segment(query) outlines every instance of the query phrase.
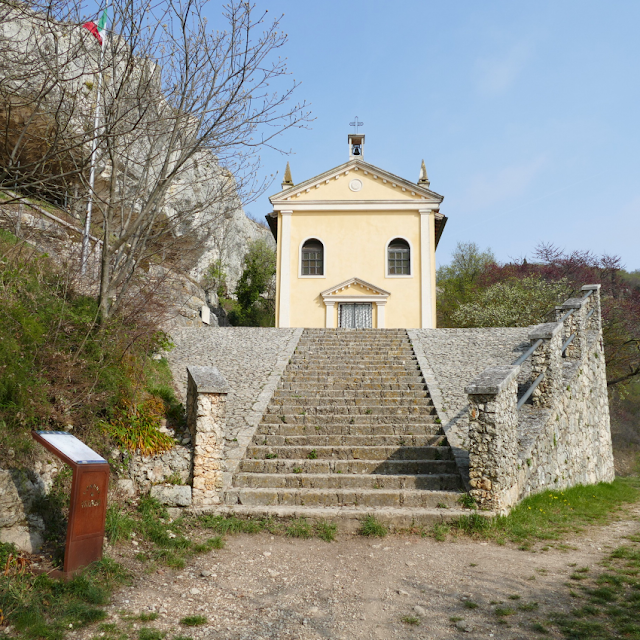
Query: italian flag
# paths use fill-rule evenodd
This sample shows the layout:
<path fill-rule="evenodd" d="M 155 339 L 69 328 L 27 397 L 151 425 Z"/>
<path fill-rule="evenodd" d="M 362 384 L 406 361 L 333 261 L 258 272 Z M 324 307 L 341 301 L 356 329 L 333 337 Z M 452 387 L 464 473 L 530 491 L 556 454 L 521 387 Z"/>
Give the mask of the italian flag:
<path fill-rule="evenodd" d="M 106 30 L 106 26 L 108 15 L 107 9 L 105 9 L 102 14 L 102 15 L 97 23 L 93 22 L 88 22 L 83 25 L 83 27 L 90 31 L 95 37 L 102 46 L 103 42 L 103 36 Z"/>

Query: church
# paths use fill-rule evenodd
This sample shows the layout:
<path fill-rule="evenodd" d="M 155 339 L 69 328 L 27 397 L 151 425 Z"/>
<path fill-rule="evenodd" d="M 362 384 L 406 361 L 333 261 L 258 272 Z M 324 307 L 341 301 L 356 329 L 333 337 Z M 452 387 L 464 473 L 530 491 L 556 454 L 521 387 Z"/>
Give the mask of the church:
<path fill-rule="evenodd" d="M 447 220 L 439 209 L 444 197 L 432 191 L 423 160 L 418 182 L 414 183 L 364 161 L 365 135 L 353 133 L 348 136 L 348 162 L 296 185 L 292 180 L 288 163 L 281 191 L 269 198 L 274 210 L 266 217 L 277 244 L 276 299 L 276 327 L 331 328 L 430 328 L 436 327 L 435 251 Z"/>

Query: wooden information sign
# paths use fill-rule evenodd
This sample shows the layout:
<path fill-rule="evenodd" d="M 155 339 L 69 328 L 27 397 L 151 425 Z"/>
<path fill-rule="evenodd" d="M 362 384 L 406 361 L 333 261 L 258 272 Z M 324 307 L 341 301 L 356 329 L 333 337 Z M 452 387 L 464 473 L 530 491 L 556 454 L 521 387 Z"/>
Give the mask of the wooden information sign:
<path fill-rule="evenodd" d="M 64 559 L 63 576 L 70 576 L 81 568 L 97 560 L 101 559 L 105 526 L 108 484 L 110 468 L 107 461 L 74 436 L 66 432 L 42 431 L 32 431 L 32 437 L 73 469 L 70 506 Z"/>

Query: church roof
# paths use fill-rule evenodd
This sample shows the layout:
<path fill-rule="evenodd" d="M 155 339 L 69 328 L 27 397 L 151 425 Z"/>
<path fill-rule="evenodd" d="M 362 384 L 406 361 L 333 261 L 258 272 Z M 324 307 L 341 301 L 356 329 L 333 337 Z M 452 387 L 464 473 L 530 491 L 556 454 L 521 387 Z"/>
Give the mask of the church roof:
<path fill-rule="evenodd" d="M 442 202 L 443 196 L 429 189 L 423 184 L 417 184 L 389 172 L 366 162 L 359 158 L 354 158 L 345 163 L 293 186 L 282 190 L 268 198 L 273 205 L 276 202 L 285 200 L 315 186 L 315 185 L 327 180 L 344 171 L 357 168 L 369 172 L 382 178 L 395 183 L 420 195 L 425 199 L 433 201 Z"/>
<path fill-rule="evenodd" d="M 374 176 L 385 180 L 421 197 L 426 202 L 440 204 L 445 197 L 427 188 L 428 180 L 416 183 L 412 182 L 366 162 L 360 158 L 353 158 L 349 161 L 293 186 L 288 187 L 273 195 L 269 199 L 273 206 L 277 203 L 281 205 L 297 195 L 305 192 L 329 180 L 342 173 L 356 169 L 368 172 Z M 448 218 L 438 211 L 435 212 L 435 246 L 437 247 Z M 277 242 L 277 215 L 275 211 L 268 213 L 265 217 L 273 235 Z M 417 205 L 421 200 L 416 200 Z"/>

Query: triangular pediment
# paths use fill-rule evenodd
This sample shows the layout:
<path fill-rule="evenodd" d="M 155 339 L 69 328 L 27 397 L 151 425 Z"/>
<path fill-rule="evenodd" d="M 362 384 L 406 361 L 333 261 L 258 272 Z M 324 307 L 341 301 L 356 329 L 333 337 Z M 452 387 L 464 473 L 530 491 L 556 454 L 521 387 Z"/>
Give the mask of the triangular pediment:
<path fill-rule="evenodd" d="M 441 202 L 444 197 L 427 188 L 383 170 L 360 159 L 353 159 L 344 164 L 282 191 L 270 197 L 271 204 L 302 202 L 308 203 L 317 202 L 350 202 L 354 201 L 399 202 L 416 201 L 417 204 L 421 202 L 432 204 Z"/>
<path fill-rule="evenodd" d="M 346 295 L 359 295 L 368 296 L 377 295 L 387 297 L 391 293 L 359 278 L 354 277 L 324 291 L 320 295 L 325 298 L 333 296 Z"/>

